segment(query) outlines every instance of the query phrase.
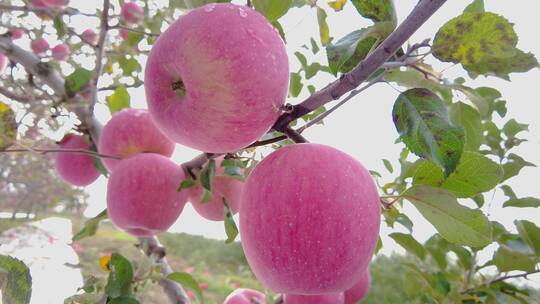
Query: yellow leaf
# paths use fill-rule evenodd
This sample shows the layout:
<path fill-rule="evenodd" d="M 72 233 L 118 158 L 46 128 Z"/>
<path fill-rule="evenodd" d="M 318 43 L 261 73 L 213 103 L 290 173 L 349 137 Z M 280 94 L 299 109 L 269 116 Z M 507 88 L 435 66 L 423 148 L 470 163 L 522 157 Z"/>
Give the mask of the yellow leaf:
<path fill-rule="evenodd" d="M 113 64 L 109 63 L 108 62 L 107 68 L 107 72 L 108 74 L 112 74 L 113 72 Z"/>
<path fill-rule="evenodd" d="M 100 267 L 105 271 L 108 272 L 110 271 L 109 267 L 109 263 L 111 259 L 110 255 L 107 255 L 100 258 L 99 263 Z"/>
<path fill-rule="evenodd" d="M 15 118 L 15 114 L 11 108 L 6 104 L 0 101 L 0 151 L 5 149 L 9 147 L 14 142 L 16 138 L 17 128 L 17 124 Z"/>
<path fill-rule="evenodd" d="M 341 11 L 346 3 L 348 1 L 346 0 L 336 0 L 334 1 L 329 1 L 328 4 L 331 7 L 336 11 Z"/>

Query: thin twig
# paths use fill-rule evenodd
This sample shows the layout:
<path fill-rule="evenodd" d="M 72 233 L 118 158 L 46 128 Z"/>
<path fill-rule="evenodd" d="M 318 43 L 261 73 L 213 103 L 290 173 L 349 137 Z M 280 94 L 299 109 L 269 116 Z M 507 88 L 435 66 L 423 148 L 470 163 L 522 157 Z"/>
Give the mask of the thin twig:
<path fill-rule="evenodd" d="M 148 32 L 136 29 L 121 25 L 116 25 L 110 28 L 113 29 L 124 29 L 133 32 L 149 36 L 154 37 L 159 37 L 160 34 L 156 33 Z"/>
<path fill-rule="evenodd" d="M 123 159 L 120 157 L 111 155 L 101 154 L 95 151 L 83 149 L 53 148 L 28 147 L 27 147 L 24 148 L 0 150 L 0 153 L 16 153 L 29 152 L 33 152 L 41 154 L 54 153 L 69 153 L 84 154 L 102 158 L 119 159 Z"/>

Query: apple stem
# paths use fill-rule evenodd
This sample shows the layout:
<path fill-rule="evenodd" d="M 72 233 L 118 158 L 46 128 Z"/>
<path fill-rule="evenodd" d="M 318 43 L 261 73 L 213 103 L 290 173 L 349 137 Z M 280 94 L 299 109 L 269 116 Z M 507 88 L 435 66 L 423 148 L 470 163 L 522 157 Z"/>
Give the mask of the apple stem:
<path fill-rule="evenodd" d="M 181 79 L 177 81 L 172 83 L 172 89 L 175 93 L 177 95 L 181 97 L 184 97 L 186 94 L 186 89 L 184 84 Z"/>

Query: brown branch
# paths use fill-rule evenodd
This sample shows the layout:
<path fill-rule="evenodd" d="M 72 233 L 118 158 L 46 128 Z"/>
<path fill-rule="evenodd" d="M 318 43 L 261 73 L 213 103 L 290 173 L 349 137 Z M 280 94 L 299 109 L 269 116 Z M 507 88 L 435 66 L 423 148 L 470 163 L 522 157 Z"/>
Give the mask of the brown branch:
<path fill-rule="evenodd" d="M 421 0 L 400 26 L 391 34 L 371 53 L 350 72 L 343 75 L 340 78 L 323 89 L 315 93 L 299 104 L 294 107 L 292 113 L 286 113 L 280 116 L 272 128 L 278 131 L 283 131 L 294 120 L 310 112 L 331 101 L 338 99 L 345 94 L 357 87 L 366 80 L 394 54 L 412 35 L 423 24 L 447 1 L 445 0 Z"/>
<path fill-rule="evenodd" d="M 100 25 L 100 31 L 98 40 L 96 46 L 96 59 L 95 64 L 94 75 L 91 88 L 91 94 L 92 98 L 89 107 L 89 111 L 93 114 L 94 107 L 98 100 L 98 91 L 97 87 L 99 78 L 101 74 L 102 67 L 102 63 L 104 51 L 104 46 L 108 30 L 109 30 L 109 14 L 110 0 L 104 0 L 103 4 L 103 8 Z"/>
<path fill-rule="evenodd" d="M 153 37 L 157 37 L 161 34 L 156 33 L 148 32 L 136 29 L 121 25 L 116 25 L 110 28 L 113 29 L 124 29 L 133 32 L 149 36 Z"/>
<path fill-rule="evenodd" d="M 27 103 L 34 100 L 34 99 L 32 96 L 28 95 L 20 95 L 14 92 L 8 90 L 8 88 L 3 88 L 5 87 L 0 86 L 0 94 L 10 99 L 23 103 Z"/>
<path fill-rule="evenodd" d="M 500 277 L 492 281 L 487 285 L 490 285 L 497 282 L 502 281 L 509 279 L 516 278 L 525 278 L 530 275 L 533 274 L 540 273 L 540 269 L 539 269 L 532 271 L 514 275 L 509 275 Z"/>
<path fill-rule="evenodd" d="M 293 129 L 289 127 L 286 127 L 282 132 L 289 138 L 296 143 L 308 143 L 309 141 L 300 134 L 300 133 Z"/>
<path fill-rule="evenodd" d="M 69 153 L 84 154 L 98 157 L 100 158 L 121 159 L 121 157 L 111 155 L 101 154 L 95 151 L 83 149 L 79 149 L 51 148 L 27 147 L 29 148 L 23 148 L 11 149 L 1 150 L 0 153 L 14 153 L 31 152 L 35 152 L 40 154 L 55 153 Z"/>
<path fill-rule="evenodd" d="M 153 264 L 159 267 L 161 273 L 165 276 L 173 272 L 173 271 L 167 261 L 164 247 L 160 243 L 156 236 L 152 237 L 140 237 L 139 240 L 141 244 L 141 248 L 145 254 L 152 260 Z M 181 285 L 173 281 L 165 279 L 159 280 L 159 282 L 172 304 L 189 304 L 190 302 L 185 291 Z"/>

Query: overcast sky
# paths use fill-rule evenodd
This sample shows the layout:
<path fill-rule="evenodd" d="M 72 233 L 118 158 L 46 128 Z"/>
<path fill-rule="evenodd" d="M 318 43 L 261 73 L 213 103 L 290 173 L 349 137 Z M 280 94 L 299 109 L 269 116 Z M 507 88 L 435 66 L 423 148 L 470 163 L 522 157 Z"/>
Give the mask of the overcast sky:
<path fill-rule="evenodd" d="M 396 160 L 402 147 L 394 142 L 397 136 L 391 117 L 392 105 L 401 89 L 384 84 L 379 84 L 360 94 L 325 120 L 325 126 L 316 126 L 303 133 L 311 142 L 322 143 L 336 147 L 355 157 L 369 169 L 385 172 L 381 159 Z M 528 161 L 540 164 L 540 125 L 538 121 L 540 107 L 536 88 L 540 83 L 540 70 L 536 69 L 526 74 L 513 74 L 510 82 L 491 77 L 487 78 L 481 77 L 467 84 L 471 86 L 491 86 L 500 90 L 507 101 L 508 112 L 507 117 L 531 124 L 530 131 L 525 135 L 530 141 L 515 150 Z M 503 1 L 487 0 L 486 9 L 503 15 L 515 24 L 515 29 L 520 39 L 518 46 L 525 51 L 530 51 L 540 58 L 540 43 L 538 34 L 540 3 L 536 1 Z M 304 44 L 309 44 L 309 37 L 318 37 L 318 28 L 315 10 L 306 7 L 302 9 L 292 9 L 286 17 L 280 19 L 286 34 L 291 71 L 296 71 L 299 65 L 293 53 L 300 50 L 308 57 L 308 61 L 326 63 L 326 56 L 323 51 L 313 57 L 309 51 L 299 48 Z M 199 217 L 189 204 L 170 231 L 203 235 L 207 237 L 226 239 L 222 222 L 209 222 Z M 526 219 L 539 223 L 540 210 L 529 208 L 500 208 L 505 198 L 501 190 L 494 192 L 489 219 L 502 222 L 507 228 L 513 229 L 513 219 Z M 318 1 L 327 9 L 331 35 L 337 39 L 356 29 L 369 25 L 369 21 L 360 17 L 349 2 L 342 13 L 334 13 L 324 5 L 325 1 Z M 451 0 L 410 39 L 411 44 L 432 37 L 443 23 L 460 13 L 471 0 Z M 508 182 L 520 197 L 529 196 L 540 197 L 540 168 L 525 168 L 520 175 Z M 106 179 L 102 177 L 86 189 L 90 196 L 88 209 L 86 215 L 93 216 L 105 208 Z M 434 233 L 433 229 L 409 203 L 405 203 L 405 212 L 414 222 L 414 235 L 422 242 Z M 180 164 L 190 159 L 200 152 L 178 145 L 172 158 Z M 395 0 L 399 21 L 403 20 L 418 0 Z M 444 76 L 450 79 L 465 75 L 460 67 L 439 63 L 434 65 L 437 70 L 448 68 Z M 146 108 L 144 89 L 130 89 L 133 107 Z M 72 0 L 70 4 L 86 12 L 93 12 L 97 2 Z M 97 26 L 97 19 L 92 20 L 82 17 L 75 17 L 76 27 L 82 29 Z M 395 251 L 404 252 L 390 238 L 383 237 L 384 253 Z M 105 105 L 97 105 L 96 116 L 104 123 L 111 117 Z M 328 74 L 315 77 L 313 84 L 320 88 L 335 79 Z M 287 101 L 294 104 L 307 96 L 305 92 L 297 99 Z M 389 181 L 392 177 L 385 174 L 383 181 Z M 26 46 L 28 42 L 23 39 L 17 42 Z M 383 226 L 383 235 L 390 231 Z M 90 59 L 87 64 L 90 69 L 93 63 Z M 392 161 L 396 169 L 398 162 Z M 103 102 L 105 96 L 99 96 Z M 164 0 L 156 2 L 168 3 Z M 41 22 L 36 17 L 35 22 Z"/>

